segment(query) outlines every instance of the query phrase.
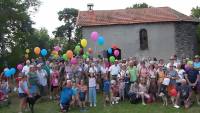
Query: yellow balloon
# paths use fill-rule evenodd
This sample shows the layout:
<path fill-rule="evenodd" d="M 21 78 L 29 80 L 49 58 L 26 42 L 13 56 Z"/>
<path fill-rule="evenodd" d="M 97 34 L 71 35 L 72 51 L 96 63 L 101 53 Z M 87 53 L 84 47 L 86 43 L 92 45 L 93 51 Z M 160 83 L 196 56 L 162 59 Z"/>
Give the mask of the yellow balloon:
<path fill-rule="evenodd" d="M 86 39 L 82 39 L 81 41 L 81 45 L 84 49 L 87 45 L 87 40 Z"/>
<path fill-rule="evenodd" d="M 25 52 L 27 53 L 30 53 L 30 50 L 28 49 L 27 48 Z"/>

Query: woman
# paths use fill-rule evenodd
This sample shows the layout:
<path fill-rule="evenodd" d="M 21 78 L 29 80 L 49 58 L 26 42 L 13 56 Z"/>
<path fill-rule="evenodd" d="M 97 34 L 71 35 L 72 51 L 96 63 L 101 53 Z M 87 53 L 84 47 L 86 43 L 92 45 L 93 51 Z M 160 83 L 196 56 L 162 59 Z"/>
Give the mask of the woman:
<path fill-rule="evenodd" d="M 156 79 L 157 81 L 156 71 L 154 70 L 154 66 L 152 63 L 149 67 L 150 81 L 150 83 L 149 92 L 153 99 L 153 101 L 155 101 L 157 90 L 157 83 Z"/>
<path fill-rule="evenodd" d="M 59 85 L 59 81 L 58 83 L 59 79 L 59 74 L 58 67 L 56 66 L 54 66 L 52 71 L 50 81 L 51 85 L 51 89 L 52 95 L 50 98 L 51 99 L 56 97 L 57 98 L 58 97 Z"/>
<path fill-rule="evenodd" d="M 19 113 L 23 113 L 21 112 L 26 109 L 27 105 L 26 99 L 28 95 L 31 96 L 28 89 L 27 76 L 22 76 L 21 72 L 19 75 L 21 78 L 19 81 L 18 88 L 18 93 L 20 100 L 19 109 L 20 107 L 19 112 Z"/>
<path fill-rule="evenodd" d="M 139 75 L 140 81 L 142 79 L 143 80 L 147 83 L 147 87 L 149 87 L 149 71 L 147 67 L 145 66 L 145 62 L 143 61 L 139 64 L 141 64 L 141 67 L 139 71 Z"/>

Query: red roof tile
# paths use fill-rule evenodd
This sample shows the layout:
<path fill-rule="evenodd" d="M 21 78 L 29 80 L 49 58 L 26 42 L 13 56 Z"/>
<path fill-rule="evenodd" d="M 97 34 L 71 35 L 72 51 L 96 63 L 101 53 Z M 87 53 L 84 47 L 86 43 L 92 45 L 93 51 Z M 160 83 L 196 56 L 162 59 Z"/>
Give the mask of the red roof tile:
<path fill-rule="evenodd" d="M 200 21 L 189 16 L 183 14 L 175 10 L 168 7 L 159 7 L 157 8 L 148 8 L 130 9 L 111 10 L 103 10 L 85 11 L 80 11 L 77 20 L 77 25 L 82 26 L 88 26 L 107 25 L 116 25 L 127 24 L 146 23 L 165 22 L 187 21 L 192 22 L 198 22 Z"/>

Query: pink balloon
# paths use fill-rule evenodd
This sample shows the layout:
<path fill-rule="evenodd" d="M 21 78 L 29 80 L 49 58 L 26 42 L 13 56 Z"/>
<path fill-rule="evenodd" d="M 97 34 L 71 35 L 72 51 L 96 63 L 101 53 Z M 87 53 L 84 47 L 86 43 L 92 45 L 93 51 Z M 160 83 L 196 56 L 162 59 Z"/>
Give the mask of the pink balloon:
<path fill-rule="evenodd" d="M 91 34 L 91 38 L 95 43 L 97 41 L 98 37 L 98 32 L 92 32 Z"/>
<path fill-rule="evenodd" d="M 23 69 L 23 65 L 22 64 L 18 64 L 17 67 L 18 70 L 22 70 Z"/>
<path fill-rule="evenodd" d="M 56 51 L 60 51 L 62 49 L 58 46 L 55 46 L 54 49 Z"/>
<path fill-rule="evenodd" d="M 71 60 L 71 64 L 77 64 L 77 59 L 76 58 L 72 58 Z"/>
<path fill-rule="evenodd" d="M 115 50 L 114 53 L 114 54 L 116 57 L 119 56 L 119 50 Z"/>

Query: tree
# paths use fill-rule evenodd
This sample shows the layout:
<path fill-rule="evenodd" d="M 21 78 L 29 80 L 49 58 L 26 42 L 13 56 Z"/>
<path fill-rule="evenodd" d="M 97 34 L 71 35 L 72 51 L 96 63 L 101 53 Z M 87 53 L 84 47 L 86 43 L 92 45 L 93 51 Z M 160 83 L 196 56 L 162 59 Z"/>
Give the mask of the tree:
<path fill-rule="evenodd" d="M 139 4 L 135 4 L 129 7 L 127 7 L 127 9 L 134 8 L 151 8 L 152 6 L 147 5 L 149 4 L 143 3 L 137 3 Z"/>
<path fill-rule="evenodd" d="M 192 8 L 191 12 L 191 16 L 195 17 L 199 19 L 200 19 L 200 7 L 196 6 L 196 8 Z"/>
<path fill-rule="evenodd" d="M 55 32 L 54 30 L 53 34 L 56 36 L 54 37 L 59 37 L 61 41 L 62 40 L 66 40 L 67 42 L 67 49 L 73 49 L 75 45 L 79 42 L 81 37 L 82 37 L 82 31 L 80 27 L 76 25 L 76 22 L 78 14 L 78 10 L 73 8 L 66 8 L 63 10 L 58 12 L 59 18 L 58 18 L 59 20 L 64 22 L 65 24 L 60 26 L 60 28 L 59 26 Z M 63 39 L 61 39 L 62 37 Z"/>
<path fill-rule="evenodd" d="M 33 30 L 32 26 L 33 22 L 31 21 L 29 13 L 30 13 L 29 9 L 32 8 L 33 8 L 32 13 L 34 10 L 36 11 L 40 3 L 38 0 L 1 0 L 0 3 L 0 27 L 0 60 L 1 62 L 5 61 L 8 57 L 5 56 L 7 56 L 14 51 L 16 47 L 24 48 L 29 45 L 28 41 L 30 37 L 33 32 Z"/>

